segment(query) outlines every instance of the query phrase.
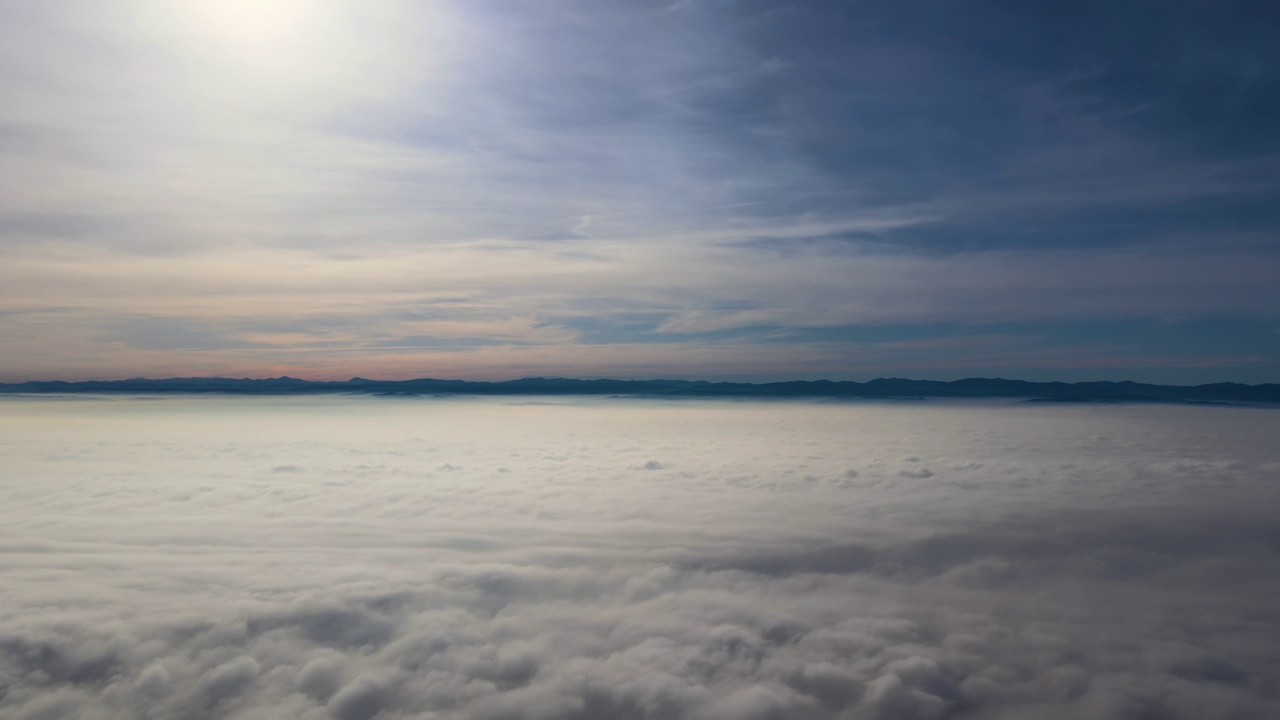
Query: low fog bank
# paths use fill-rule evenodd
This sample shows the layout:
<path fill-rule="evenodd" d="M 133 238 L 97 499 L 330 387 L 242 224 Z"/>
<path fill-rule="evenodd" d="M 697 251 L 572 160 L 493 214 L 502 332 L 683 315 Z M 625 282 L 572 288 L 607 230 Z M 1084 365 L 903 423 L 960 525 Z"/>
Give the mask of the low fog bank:
<path fill-rule="evenodd" d="M 1264 720 L 1280 714 L 1280 411 L 1219 408 L 1014 406 L 965 404 L 859 405 L 598 400 L 515 405 L 477 399 L 405 403 L 337 398 L 167 400 L 10 400 L 0 405 L 0 712 L 3 718 L 266 718 L 535 720 L 1072 718 Z"/>

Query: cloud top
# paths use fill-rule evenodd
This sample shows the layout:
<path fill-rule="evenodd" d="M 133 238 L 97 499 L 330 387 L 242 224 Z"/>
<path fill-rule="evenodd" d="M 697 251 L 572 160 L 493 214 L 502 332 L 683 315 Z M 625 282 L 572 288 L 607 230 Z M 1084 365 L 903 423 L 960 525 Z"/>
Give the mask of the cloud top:
<path fill-rule="evenodd" d="M 1273 411 L 1205 408 L 665 403 L 617 400 L 514 406 L 490 399 L 395 403 L 345 398 L 210 400 L 7 401 L 0 407 L 5 465 L 28 482 L 5 484 L 1 553 L 10 600 L 0 615 L 0 705 L 10 717 L 431 718 L 589 719 L 890 718 L 1266 718 L 1279 708 L 1274 603 L 1280 561 L 1271 514 L 1280 473 L 1268 443 L 1277 422 Z"/>

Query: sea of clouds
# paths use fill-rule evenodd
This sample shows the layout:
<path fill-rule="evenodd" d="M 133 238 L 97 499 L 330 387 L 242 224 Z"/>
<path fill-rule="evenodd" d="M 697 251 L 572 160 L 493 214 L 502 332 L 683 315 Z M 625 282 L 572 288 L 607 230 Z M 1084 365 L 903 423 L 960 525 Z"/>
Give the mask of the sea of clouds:
<path fill-rule="evenodd" d="M 0 398 L 0 716 L 7 720 L 267 718 L 533 720 L 932 720 L 936 719 L 1265 720 L 1280 716 L 1280 410 L 1146 406 L 1050 406 L 1025 403 L 802 403 L 725 401 L 295 398 L 7 398 Z"/>

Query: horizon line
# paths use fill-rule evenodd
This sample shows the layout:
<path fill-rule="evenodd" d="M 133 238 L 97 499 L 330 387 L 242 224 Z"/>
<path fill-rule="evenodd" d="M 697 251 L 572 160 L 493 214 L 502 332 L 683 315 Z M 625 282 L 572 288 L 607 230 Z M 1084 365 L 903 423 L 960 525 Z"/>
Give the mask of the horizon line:
<path fill-rule="evenodd" d="M 995 376 L 970 376 L 949 380 L 927 379 L 896 376 L 879 376 L 868 380 L 792 379 L 761 381 L 731 380 L 714 380 L 702 378 L 662 377 L 626 378 L 603 376 L 522 376 L 499 379 L 472 379 L 448 377 L 417 377 L 401 379 L 382 379 L 354 376 L 344 379 L 308 379 L 284 375 L 268 377 L 237 377 L 221 375 L 197 376 L 186 376 L 106 378 L 72 380 L 62 379 L 31 379 L 0 382 L 0 386 L 50 384 L 68 384 L 194 381 L 259 382 L 285 381 L 310 384 L 389 383 L 434 382 L 480 384 L 499 384 L 529 381 L 651 383 L 663 382 L 726 385 L 762 386 L 784 384 L 831 384 L 862 385 L 884 381 L 944 384 L 950 384 L 974 381 L 1021 383 L 1036 385 L 1092 385 L 1105 384 L 1179 388 L 1192 388 L 1223 385 L 1254 388 L 1276 385 L 1280 382 L 1246 383 L 1231 381 L 1219 381 L 1193 384 L 1155 383 L 1130 380 L 1028 380 Z"/>

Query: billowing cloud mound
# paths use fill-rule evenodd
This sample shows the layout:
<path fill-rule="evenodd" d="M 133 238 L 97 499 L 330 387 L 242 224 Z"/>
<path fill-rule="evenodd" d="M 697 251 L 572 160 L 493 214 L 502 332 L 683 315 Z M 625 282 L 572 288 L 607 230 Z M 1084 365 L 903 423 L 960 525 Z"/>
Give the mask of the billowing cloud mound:
<path fill-rule="evenodd" d="M 1280 465 L 1272 445 L 1280 415 L 1268 410 L 920 404 L 914 405 L 603 402 L 506 406 L 499 401 L 307 399 L 0 401 L 0 571 L 0 716 L 7 718 L 261 718 L 534 720 L 1067 718 L 1260 720 L 1280 716 L 1280 531 Z"/>

